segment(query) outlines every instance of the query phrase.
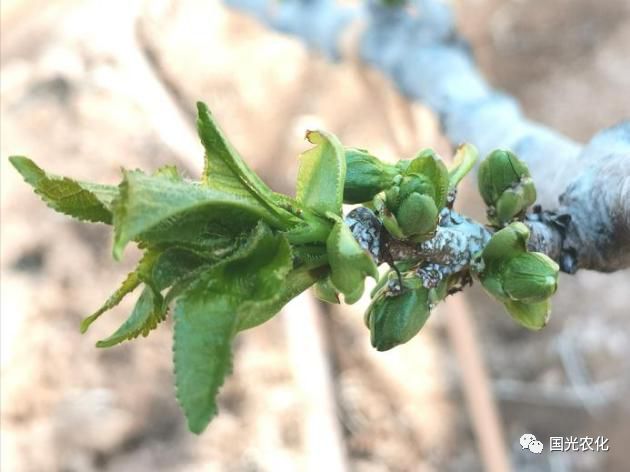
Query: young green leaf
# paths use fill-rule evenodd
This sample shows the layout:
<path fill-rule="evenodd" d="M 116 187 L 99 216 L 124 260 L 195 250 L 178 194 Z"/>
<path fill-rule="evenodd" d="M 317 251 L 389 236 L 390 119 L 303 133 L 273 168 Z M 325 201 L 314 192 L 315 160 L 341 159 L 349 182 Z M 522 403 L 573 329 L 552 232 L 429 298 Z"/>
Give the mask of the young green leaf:
<path fill-rule="evenodd" d="M 297 181 L 296 196 L 298 203 L 323 215 L 327 212 L 340 216 L 343 200 L 344 184 L 346 173 L 346 165 L 344 149 L 335 136 L 322 131 L 308 131 L 306 137 L 315 146 L 301 155 Z"/>
<path fill-rule="evenodd" d="M 97 347 L 111 347 L 124 341 L 133 339 L 141 335 L 145 336 L 166 318 L 168 306 L 160 292 L 190 274 L 203 265 L 208 262 L 194 253 L 180 248 L 168 248 L 158 256 L 155 262 L 152 266 L 137 272 L 138 276 L 146 285 L 135 305 L 131 315 L 112 335 L 105 339 L 97 342 Z"/>
<path fill-rule="evenodd" d="M 141 283 L 137 270 L 136 271 L 129 273 L 127 277 L 120 286 L 96 312 L 82 320 L 80 327 L 81 333 L 85 333 L 93 322 L 97 319 L 104 313 L 119 304 L 125 296 L 135 290 Z"/>
<path fill-rule="evenodd" d="M 330 280 L 335 288 L 344 295 L 344 302 L 350 304 L 355 303 L 362 295 L 364 288 L 364 278 L 369 275 L 378 281 L 378 272 L 377 267 L 370 254 L 359 245 L 348 226 L 342 221 L 338 221 L 329 235 L 327 242 L 328 257 L 331 270 Z"/>
<path fill-rule="evenodd" d="M 141 335 L 145 336 L 161 322 L 166 318 L 166 308 L 163 304 L 161 298 L 149 287 L 145 287 L 142 292 L 129 318 L 111 335 L 107 338 L 97 342 L 96 346 L 100 348 L 111 347 L 124 341 L 133 339 Z"/>
<path fill-rule="evenodd" d="M 118 189 L 114 186 L 86 183 L 46 173 L 31 160 L 21 156 L 12 156 L 8 159 L 28 184 L 30 184 L 47 205 L 57 211 L 81 220 L 112 224 L 112 202 L 118 194 Z"/>
<path fill-rule="evenodd" d="M 205 149 L 205 163 L 202 178 L 202 182 L 207 186 L 221 191 L 243 196 L 248 196 L 255 199 L 278 219 L 286 225 L 294 224 L 299 221 L 287 211 L 279 206 L 279 198 L 260 178 L 256 173 L 251 170 L 223 134 L 213 118 L 206 104 L 198 101 L 197 105 L 198 113 L 197 126 L 200 139 Z"/>
<path fill-rule="evenodd" d="M 240 195 L 234 192 L 226 192 L 200 185 L 172 179 L 163 175 L 149 176 L 139 171 L 125 172 L 124 180 L 120 186 L 120 197 L 115 201 L 114 218 L 114 258 L 119 259 L 126 244 L 130 241 L 136 239 L 153 242 L 169 226 L 182 234 L 182 239 L 187 240 L 187 225 L 193 225 L 199 230 L 199 224 L 203 225 L 218 221 L 225 227 L 232 227 L 239 232 L 245 229 L 254 227 L 257 221 L 262 220 L 277 228 L 285 228 L 285 224 L 252 197 Z"/>
<path fill-rule="evenodd" d="M 252 310 L 258 310 L 260 304 L 274 299 L 280 282 L 289 272 L 292 266 L 292 257 L 288 243 L 283 235 L 274 235 L 268 227 L 261 223 L 255 228 L 246 244 L 236 253 L 206 270 L 180 295 L 175 312 L 175 334 L 174 355 L 178 398 L 188 419 L 189 428 L 196 433 L 203 431 L 216 410 L 216 394 L 225 377 L 231 368 L 230 346 L 242 315 L 249 317 Z"/>
<path fill-rule="evenodd" d="M 449 172 L 449 189 L 455 189 L 461 180 L 471 171 L 478 159 L 478 151 L 472 144 L 462 144 L 457 149 L 454 158 L 453 167 Z"/>
<path fill-rule="evenodd" d="M 207 277 L 202 278 L 178 300 L 175 311 L 174 342 L 173 346 L 177 396 L 187 418 L 189 428 L 193 433 L 201 434 L 217 411 L 216 396 L 225 378 L 232 370 L 231 346 L 237 321 L 234 311 L 234 300 L 229 296 L 210 289 L 212 274 L 209 281 Z"/>
<path fill-rule="evenodd" d="M 83 320 L 80 327 L 81 333 L 85 333 L 91 324 L 105 312 L 111 309 L 120 303 L 125 296 L 137 288 L 143 280 L 143 274 L 149 272 L 154 264 L 158 255 L 155 251 L 146 251 L 135 270 L 129 274 L 118 289 L 110 297 L 103 306 L 94 313 Z"/>
<path fill-rule="evenodd" d="M 307 289 L 325 276 L 327 272 L 321 269 L 312 269 L 300 268 L 293 270 L 287 274 L 282 284 L 278 285 L 278 290 L 270 299 L 263 301 L 246 301 L 239 308 L 239 318 L 238 331 L 240 331 L 257 326 L 269 320 L 275 315 L 291 300 Z"/>

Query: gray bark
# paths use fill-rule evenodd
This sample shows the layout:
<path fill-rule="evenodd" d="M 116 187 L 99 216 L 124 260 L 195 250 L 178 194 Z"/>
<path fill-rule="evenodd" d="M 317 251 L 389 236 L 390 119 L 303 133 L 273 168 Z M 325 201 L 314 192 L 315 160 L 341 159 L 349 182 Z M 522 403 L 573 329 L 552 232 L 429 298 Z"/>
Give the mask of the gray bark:
<path fill-rule="evenodd" d="M 405 9 L 386 7 L 377 2 L 369 2 L 365 7 L 355 8 L 341 5 L 332 0 L 224 0 L 227 4 L 251 14 L 272 28 L 300 38 L 311 48 L 335 60 L 341 59 L 341 37 L 352 28 L 361 28 L 359 50 L 360 60 L 387 75 L 405 97 L 425 103 L 438 115 L 443 131 L 453 144 L 468 142 L 475 144 L 483 155 L 496 148 L 510 149 L 528 164 L 538 190 L 538 202 L 547 212 L 533 214 L 528 221 L 532 234 L 531 248 L 545 252 L 560 263 L 562 270 L 572 273 L 581 268 L 608 272 L 630 267 L 630 120 L 598 133 L 585 147 L 562 135 L 525 117 L 515 99 L 493 89 L 485 80 L 476 66 L 467 43 L 458 36 L 451 9 L 440 0 L 416 0 L 417 15 Z"/>

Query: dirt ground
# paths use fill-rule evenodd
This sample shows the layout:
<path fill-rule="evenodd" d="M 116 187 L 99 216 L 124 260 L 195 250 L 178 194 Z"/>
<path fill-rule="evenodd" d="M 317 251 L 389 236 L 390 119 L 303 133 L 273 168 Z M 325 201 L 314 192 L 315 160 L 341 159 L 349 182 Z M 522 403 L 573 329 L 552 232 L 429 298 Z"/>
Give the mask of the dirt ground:
<path fill-rule="evenodd" d="M 102 351 L 93 344 L 115 330 L 133 305 L 129 299 L 98 321 L 86 335 L 79 334 L 78 321 L 99 306 L 134 264 L 138 254 L 129 248 L 122 263 L 112 261 L 110 229 L 73 222 L 45 207 L 7 163 L 9 154 L 25 154 L 53 173 L 107 183 L 119 182 L 121 167 L 151 169 L 174 162 L 192 177 L 201 168 L 202 151 L 193 133 L 195 100 L 205 100 L 241 153 L 276 191 L 293 192 L 297 155 L 304 149 L 303 130 L 320 126 L 337 134 L 344 144 L 364 147 L 391 159 L 412 153 L 418 146 L 434 146 L 446 155 L 450 151 L 427 112 L 414 107 L 418 129 L 405 139 L 394 140 L 388 126 L 396 121 L 391 89 L 376 93 L 362 70 L 350 65 L 332 65 L 295 42 L 213 2 L 199 0 L 128 2 L 12 0 L 2 4 L 1 85 L 1 319 L 2 323 L 1 454 L 2 471 L 309 471 L 327 458 L 334 468 L 365 472 L 390 471 L 482 471 L 482 464 L 462 388 L 460 372 L 440 309 L 415 340 L 386 354 L 372 351 L 362 317 L 365 300 L 353 307 L 325 308 L 304 299 L 264 326 L 238 337 L 235 348 L 235 370 L 220 393 L 220 414 L 201 437 L 189 433 L 175 399 L 171 369 L 171 324 L 169 319 L 147 338 Z M 541 333 L 530 333 L 518 327 L 476 287 L 467 291 L 505 432 L 505 440 L 515 471 L 622 471 L 630 469 L 630 406 L 630 271 L 606 275 L 586 272 L 561 277 L 551 322 Z M 526 114 L 580 141 L 630 115 L 630 6 L 626 0 L 457 0 L 455 4 L 462 31 L 472 41 L 474 53 L 491 83 L 519 97 Z M 325 346 L 323 361 L 332 373 L 331 394 L 306 391 L 297 373 L 309 360 L 292 333 L 314 327 L 298 316 L 313 311 Z M 607 436 L 609 453 L 548 453 L 549 436 Z M 333 401 L 332 426 L 312 429 L 318 398 Z M 534 433 L 546 446 L 541 456 L 523 452 L 517 440 L 524 433 Z M 479 216 L 480 204 L 471 192 L 464 208 Z M 314 449 L 314 436 L 340 451 Z"/>

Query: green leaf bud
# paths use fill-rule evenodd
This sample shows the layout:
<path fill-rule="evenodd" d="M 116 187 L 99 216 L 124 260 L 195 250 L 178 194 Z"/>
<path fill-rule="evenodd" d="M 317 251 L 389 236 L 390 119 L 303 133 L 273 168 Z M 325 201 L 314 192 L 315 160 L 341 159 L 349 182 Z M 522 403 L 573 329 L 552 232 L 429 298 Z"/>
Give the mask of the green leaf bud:
<path fill-rule="evenodd" d="M 384 195 L 385 197 L 385 203 L 388 209 L 393 212 L 397 209 L 400 204 L 400 185 L 394 185 L 385 191 Z"/>
<path fill-rule="evenodd" d="M 542 253 L 528 252 L 513 258 L 508 261 L 502 274 L 504 291 L 511 299 L 528 303 L 533 303 L 540 302 L 550 297 L 556 292 L 559 268 L 558 264 Z"/>
<path fill-rule="evenodd" d="M 551 309 L 551 305 L 549 300 L 545 300 L 537 303 L 528 303 L 516 301 L 506 301 L 504 304 L 505 308 L 515 321 L 524 327 L 533 330 L 538 330 L 544 327 L 548 321 Z"/>
<path fill-rule="evenodd" d="M 352 148 L 345 148 L 346 170 L 346 175 L 344 185 L 344 202 L 351 204 L 366 202 L 370 200 L 378 193 L 384 190 L 392 184 L 392 180 L 398 172 L 397 167 L 385 163 L 374 156 L 363 150 Z"/>
<path fill-rule="evenodd" d="M 428 196 L 435 201 L 436 199 L 436 189 L 432 182 L 425 175 L 414 173 L 403 176 L 399 186 L 400 190 L 399 197 L 402 200 L 414 193 L 419 193 Z"/>
<path fill-rule="evenodd" d="M 526 225 L 519 222 L 514 222 L 493 234 L 490 240 L 483 250 L 482 257 L 487 268 L 491 268 L 497 262 L 501 263 L 510 258 L 526 252 L 527 248 L 527 243 L 530 233 Z"/>
<path fill-rule="evenodd" d="M 445 206 L 448 192 L 448 171 L 442 159 L 431 149 L 425 149 L 418 154 L 411 162 L 406 171 L 406 175 L 420 174 L 426 177 L 431 183 L 433 187 L 436 206 L 440 209 Z"/>
<path fill-rule="evenodd" d="M 386 351 L 398 345 L 406 343 L 418 333 L 428 318 L 431 310 L 431 289 L 424 288 L 420 279 L 414 276 L 403 278 L 403 286 L 400 294 L 392 294 L 386 285 L 377 293 L 366 313 L 365 320 L 371 332 L 371 345 L 380 351 Z"/>
<path fill-rule="evenodd" d="M 393 185 L 384 192 L 385 206 L 387 210 L 380 215 L 387 230 L 395 237 L 401 239 L 411 239 L 418 242 L 424 241 L 432 236 L 437 226 L 439 212 L 445 206 L 448 189 L 448 173 L 444 164 L 431 150 L 425 150 L 407 164 L 401 167 L 404 173 L 400 178 L 394 179 Z M 378 206 L 375 201 L 375 205 L 378 211 Z"/>
<path fill-rule="evenodd" d="M 485 290 L 502 303 L 513 318 L 522 325 L 530 329 L 541 329 L 548 321 L 550 306 L 549 299 L 557 289 L 559 266 L 547 256 L 541 253 L 527 251 L 527 241 L 529 237 L 529 229 L 522 223 L 516 222 L 495 233 L 480 255 L 483 260 L 482 268 L 473 272 L 480 280 Z"/>
<path fill-rule="evenodd" d="M 523 178 L 530 177 L 529 171 L 525 163 L 516 157 L 512 152 L 504 150 L 495 150 L 488 155 L 480 164 L 478 177 L 479 191 L 485 203 L 490 206 L 493 206 L 503 192 L 516 184 Z"/>
<path fill-rule="evenodd" d="M 433 199 L 426 195 L 422 195 L 418 193 L 412 193 L 402 201 L 397 213 L 397 219 L 403 233 L 411 235 L 428 235 L 433 233 L 436 227 L 436 223 L 438 218 L 438 210 Z"/>
<path fill-rule="evenodd" d="M 502 226 L 523 215 L 526 209 L 536 201 L 536 191 L 526 164 L 509 151 L 495 150 L 481 163 L 478 176 L 478 187 L 481 195 L 488 208 L 488 218 L 492 224 Z"/>

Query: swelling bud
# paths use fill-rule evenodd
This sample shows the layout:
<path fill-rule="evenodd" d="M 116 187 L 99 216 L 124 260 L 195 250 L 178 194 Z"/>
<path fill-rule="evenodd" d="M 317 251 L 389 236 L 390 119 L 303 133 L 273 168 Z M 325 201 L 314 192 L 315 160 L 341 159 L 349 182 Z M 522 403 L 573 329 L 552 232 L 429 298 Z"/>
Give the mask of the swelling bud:
<path fill-rule="evenodd" d="M 528 169 L 527 165 L 511 152 L 503 150 L 495 150 L 480 164 L 478 176 L 478 185 L 479 191 L 488 209 L 488 218 L 493 225 L 504 226 L 514 220 L 522 217 L 528 207 L 536 201 L 536 190 Z"/>
<path fill-rule="evenodd" d="M 432 150 L 425 150 L 407 164 L 399 166 L 403 174 L 394 178 L 393 185 L 384 192 L 384 197 L 376 197 L 383 199 L 385 210 L 382 215 L 383 223 L 391 234 L 400 239 L 410 239 L 417 242 L 426 240 L 433 236 L 437 226 L 439 213 L 446 203 L 449 182 L 447 169 L 439 157 Z M 377 210 L 383 207 L 379 202 L 374 202 Z"/>
<path fill-rule="evenodd" d="M 512 258 L 508 261 L 502 274 L 503 284 L 503 288 L 505 292 L 511 299 L 528 303 L 534 303 L 543 301 L 551 296 L 556 292 L 559 270 L 559 266 L 545 254 L 533 252 L 528 252 Z"/>
<path fill-rule="evenodd" d="M 353 148 L 346 148 L 345 152 L 346 166 L 346 176 L 344 184 L 343 197 L 345 203 L 352 204 L 362 203 L 371 200 L 375 195 L 389 187 L 392 183 L 393 178 L 397 175 L 398 171 L 396 167 L 385 163 L 364 150 Z"/>
<path fill-rule="evenodd" d="M 529 237 L 529 231 L 523 223 L 516 222 L 495 233 L 481 254 L 481 261 L 473 273 L 481 282 L 485 290 L 503 304 L 510 315 L 522 326 L 536 330 L 546 326 L 550 313 L 550 297 L 556 292 L 559 268 L 557 264 L 547 256 L 541 253 L 527 251 L 527 241 Z"/>
<path fill-rule="evenodd" d="M 387 284 L 376 294 L 366 314 L 365 319 L 366 324 L 370 330 L 372 346 L 379 351 L 386 351 L 398 345 L 406 343 L 418 333 L 428 318 L 431 308 L 430 300 L 431 296 L 430 289 L 423 287 L 420 279 L 414 276 L 403 278 L 402 290 L 397 294 L 391 292 Z"/>

